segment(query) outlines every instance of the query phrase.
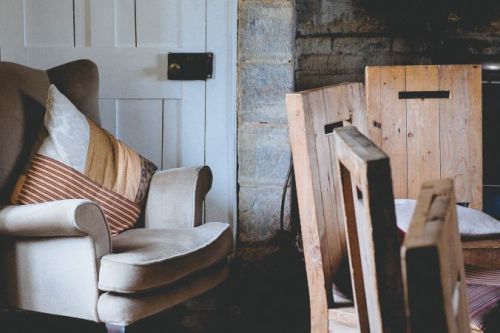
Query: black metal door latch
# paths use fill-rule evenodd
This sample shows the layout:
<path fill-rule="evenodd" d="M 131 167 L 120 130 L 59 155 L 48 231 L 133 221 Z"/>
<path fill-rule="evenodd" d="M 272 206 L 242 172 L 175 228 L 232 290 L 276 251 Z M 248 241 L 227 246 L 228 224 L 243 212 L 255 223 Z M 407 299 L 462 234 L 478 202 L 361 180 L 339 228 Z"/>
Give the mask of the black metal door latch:
<path fill-rule="evenodd" d="M 213 70 L 213 53 L 168 53 L 168 80 L 206 80 L 212 78 Z"/>

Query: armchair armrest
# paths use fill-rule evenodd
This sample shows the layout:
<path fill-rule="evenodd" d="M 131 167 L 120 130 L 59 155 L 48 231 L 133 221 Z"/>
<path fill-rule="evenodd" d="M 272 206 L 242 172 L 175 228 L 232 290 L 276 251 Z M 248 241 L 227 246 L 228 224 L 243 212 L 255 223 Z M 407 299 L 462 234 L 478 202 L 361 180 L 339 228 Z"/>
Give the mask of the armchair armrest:
<path fill-rule="evenodd" d="M 99 258 L 103 255 L 111 252 L 111 241 L 109 232 L 104 215 L 98 205 L 89 200 L 79 199 L 70 199 L 43 203 L 14 206 L 6 206 L 0 209 L 0 235 L 15 237 L 62 237 L 89 236 L 93 239 L 95 244 L 96 256 Z"/>
<path fill-rule="evenodd" d="M 202 212 L 203 202 L 212 184 L 212 174 L 209 166 L 194 167 L 180 168 L 157 172 L 153 176 L 151 182 L 147 203 L 145 217 L 145 223 L 147 228 L 178 228 L 195 227 L 202 224 Z"/>

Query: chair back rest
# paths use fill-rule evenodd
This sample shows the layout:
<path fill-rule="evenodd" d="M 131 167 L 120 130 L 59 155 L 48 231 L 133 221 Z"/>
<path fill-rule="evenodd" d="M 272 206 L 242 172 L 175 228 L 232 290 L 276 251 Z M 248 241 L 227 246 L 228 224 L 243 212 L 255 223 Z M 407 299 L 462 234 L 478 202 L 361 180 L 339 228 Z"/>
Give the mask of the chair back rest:
<path fill-rule="evenodd" d="M 363 124 L 354 110 L 365 109 L 364 87 L 361 83 L 338 85 L 295 93 L 287 94 L 286 98 L 292 154 L 296 180 L 302 233 L 311 304 L 311 309 L 327 310 L 328 305 L 332 305 L 332 280 L 347 256 L 343 218 L 338 209 L 338 192 L 339 185 L 336 181 L 336 166 L 334 162 L 334 148 L 327 136 L 337 127 L 346 124 Z M 320 327 L 326 323 L 315 323 L 315 318 L 324 318 L 326 313 L 322 316 L 315 313 L 311 323 L 313 327 Z"/>
<path fill-rule="evenodd" d="M 482 110 L 481 65 L 426 65 L 422 66 L 384 66 L 366 67 L 366 87 L 368 132 L 363 132 L 386 153 L 390 156 L 394 182 L 394 191 L 396 198 L 409 198 L 416 199 L 422 182 L 429 179 L 450 178 L 454 180 L 456 193 L 458 202 L 466 204 L 473 208 L 482 209 Z"/>
<path fill-rule="evenodd" d="M 400 240 L 396 220 L 389 157 L 354 127 L 337 128 L 330 139 L 335 146 L 335 159 L 338 164 L 338 173 L 341 189 L 341 202 L 339 206 L 345 218 L 352 283 L 359 328 L 361 332 L 407 332 L 400 252 Z"/>
<path fill-rule="evenodd" d="M 52 83 L 74 103 L 76 107 L 98 124 L 100 124 L 98 101 L 98 74 L 96 65 L 88 60 L 79 60 L 44 71 L 31 68 L 17 64 L 6 62 L 0 62 L 0 205 L 8 203 L 10 194 L 20 174 L 28 161 L 30 154 L 36 144 L 40 131 L 43 127 L 43 117 L 50 83 Z"/>
<path fill-rule="evenodd" d="M 408 299 L 407 310 L 410 314 L 411 333 L 436 332 L 454 332 L 461 333 L 470 332 L 468 306 L 465 283 L 465 277 L 461 246 L 457 223 L 456 202 L 453 181 L 448 179 L 423 182 L 408 234 L 402 247 L 403 267 Z"/>

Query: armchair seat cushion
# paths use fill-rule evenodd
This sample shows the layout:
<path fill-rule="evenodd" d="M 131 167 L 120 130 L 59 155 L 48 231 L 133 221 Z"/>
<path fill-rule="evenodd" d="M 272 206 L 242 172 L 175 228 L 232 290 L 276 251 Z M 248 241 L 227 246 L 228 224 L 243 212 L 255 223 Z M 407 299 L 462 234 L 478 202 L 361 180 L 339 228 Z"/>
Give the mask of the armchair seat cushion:
<path fill-rule="evenodd" d="M 196 272 L 200 271 L 226 259 L 233 249 L 233 236 L 228 224 L 216 222 L 210 222 L 195 228 L 161 229 L 133 229 L 122 233 L 113 238 L 113 253 L 102 257 L 99 278 L 99 290 L 108 291 L 122 293 L 137 293 L 169 285 Z"/>

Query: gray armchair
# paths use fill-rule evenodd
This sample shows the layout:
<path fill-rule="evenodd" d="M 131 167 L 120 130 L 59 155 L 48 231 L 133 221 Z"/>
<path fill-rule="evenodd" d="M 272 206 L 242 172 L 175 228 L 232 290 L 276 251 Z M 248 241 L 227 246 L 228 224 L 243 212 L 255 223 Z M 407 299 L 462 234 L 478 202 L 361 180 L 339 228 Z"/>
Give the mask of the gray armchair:
<path fill-rule="evenodd" d="M 41 127 L 49 84 L 53 83 L 85 114 L 99 125 L 97 66 L 90 61 L 80 60 L 45 71 L 41 71 L 10 63 L 0 62 L 0 290 L 2 304 L 6 307 L 79 318 L 106 323 L 109 332 L 124 332 L 128 325 L 194 297 L 220 284 L 228 275 L 228 256 L 233 250 L 233 238 L 228 224 L 215 222 L 202 224 L 202 207 L 204 199 L 211 186 L 212 174 L 207 166 L 184 168 L 156 172 L 152 179 L 145 214 L 145 227 L 129 230 L 111 238 L 103 213 L 97 204 L 85 199 L 64 200 L 31 205 L 13 206 L 8 204 L 8 197 L 33 148 L 37 143 L 37 134 Z"/>

